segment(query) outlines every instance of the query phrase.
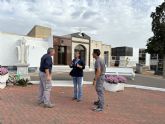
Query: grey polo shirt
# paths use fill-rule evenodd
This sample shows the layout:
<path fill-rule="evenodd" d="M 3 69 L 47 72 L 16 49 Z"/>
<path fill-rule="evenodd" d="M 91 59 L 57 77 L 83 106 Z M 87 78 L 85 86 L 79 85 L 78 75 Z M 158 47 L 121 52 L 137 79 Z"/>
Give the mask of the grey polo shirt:
<path fill-rule="evenodd" d="M 101 75 L 105 75 L 106 68 L 105 65 L 104 61 L 99 57 L 98 57 L 95 62 L 95 72 L 96 74 L 96 70 L 99 69 L 101 70 Z"/>

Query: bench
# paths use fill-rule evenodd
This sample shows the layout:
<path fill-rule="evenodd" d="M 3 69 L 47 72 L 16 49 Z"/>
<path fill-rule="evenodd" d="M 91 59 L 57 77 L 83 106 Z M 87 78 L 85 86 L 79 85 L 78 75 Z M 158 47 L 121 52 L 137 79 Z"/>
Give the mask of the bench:
<path fill-rule="evenodd" d="M 133 70 L 133 68 L 117 67 L 109 67 L 111 68 L 106 68 L 106 73 L 105 74 L 113 75 L 120 76 L 126 76 L 131 77 L 132 80 L 134 80 L 135 76 L 135 74 Z"/>

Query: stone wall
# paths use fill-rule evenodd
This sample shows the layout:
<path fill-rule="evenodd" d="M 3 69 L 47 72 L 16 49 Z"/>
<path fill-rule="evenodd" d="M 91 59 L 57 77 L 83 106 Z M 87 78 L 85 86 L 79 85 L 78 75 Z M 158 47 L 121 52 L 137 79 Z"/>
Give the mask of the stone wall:
<path fill-rule="evenodd" d="M 37 25 L 33 27 L 31 31 L 27 34 L 27 36 L 39 38 L 47 38 L 51 36 L 52 35 L 51 32 L 51 28 L 40 26 Z"/>
<path fill-rule="evenodd" d="M 94 68 L 94 63 L 95 61 L 92 55 L 94 49 L 100 49 L 101 53 L 100 57 L 103 59 L 105 59 L 104 56 L 104 52 L 108 52 L 109 56 L 108 54 L 108 66 L 107 64 L 108 68 L 110 66 L 111 56 L 111 46 L 109 45 L 103 44 L 102 41 L 96 41 L 92 40 L 91 43 L 91 47 L 90 54 L 91 54 L 90 58 L 90 62 L 91 68 Z"/>

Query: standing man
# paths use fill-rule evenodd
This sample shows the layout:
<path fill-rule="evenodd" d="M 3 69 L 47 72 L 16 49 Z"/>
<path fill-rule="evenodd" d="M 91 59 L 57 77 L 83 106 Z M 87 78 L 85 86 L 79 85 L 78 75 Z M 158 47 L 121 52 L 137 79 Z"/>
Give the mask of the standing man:
<path fill-rule="evenodd" d="M 52 81 L 52 67 L 53 63 L 52 60 L 52 56 L 54 56 L 55 52 L 54 48 L 48 48 L 47 53 L 48 54 L 43 55 L 41 59 L 40 66 L 40 70 L 39 75 L 40 79 L 39 90 L 39 99 L 38 104 L 42 104 L 43 102 L 44 106 L 44 107 L 51 108 L 55 107 L 54 106 L 50 101 L 50 94 L 52 86 L 51 79 Z"/>
<path fill-rule="evenodd" d="M 94 111 L 99 112 L 103 111 L 104 107 L 104 90 L 103 85 L 105 78 L 105 65 L 104 61 L 100 58 L 100 50 L 98 49 L 94 49 L 93 54 L 93 59 L 94 57 L 96 61 L 95 64 L 95 77 L 93 83 L 95 86 L 98 97 L 98 101 L 94 102 L 94 105 L 96 105 L 96 108 L 93 109 Z"/>

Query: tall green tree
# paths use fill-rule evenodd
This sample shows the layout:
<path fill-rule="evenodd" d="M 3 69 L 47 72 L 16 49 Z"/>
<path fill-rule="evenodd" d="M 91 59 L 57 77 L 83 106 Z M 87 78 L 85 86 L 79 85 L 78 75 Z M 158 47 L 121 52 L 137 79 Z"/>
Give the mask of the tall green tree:
<path fill-rule="evenodd" d="M 146 51 L 151 54 L 158 54 L 163 56 L 163 76 L 165 79 L 165 0 L 162 4 L 157 7 L 156 8 L 155 12 L 152 12 L 151 15 L 152 20 L 153 18 L 152 23 L 152 29 L 154 36 L 148 39 L 147 45 L 145 46 L 147 46 L 147 50 Z"/>

